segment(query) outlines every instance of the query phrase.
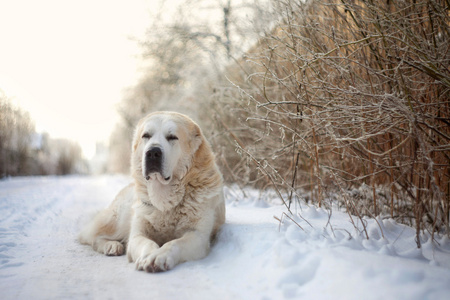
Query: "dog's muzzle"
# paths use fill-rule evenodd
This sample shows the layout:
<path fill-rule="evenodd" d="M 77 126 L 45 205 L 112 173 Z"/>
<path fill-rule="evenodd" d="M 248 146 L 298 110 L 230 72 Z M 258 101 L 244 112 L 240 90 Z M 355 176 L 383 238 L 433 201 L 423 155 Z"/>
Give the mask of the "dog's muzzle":
<path fill-rule="evenodd" d="M 150 177 L 148 176 L 153 173 L 162 173 L 162 164 L 163 154 L 161 148 L 157 147 L 152 147 L 146 152 L 145 157 L 145 172 L 147 181 Z"/>

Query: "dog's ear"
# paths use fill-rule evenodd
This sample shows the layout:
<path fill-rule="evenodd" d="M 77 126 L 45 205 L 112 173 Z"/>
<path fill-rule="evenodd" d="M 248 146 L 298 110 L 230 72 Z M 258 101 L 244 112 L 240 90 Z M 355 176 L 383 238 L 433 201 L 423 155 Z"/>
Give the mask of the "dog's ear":
<path fill-rule="evenodd" d="M 203 135 L 201 131 L 201 130 L 197 124 L 194 124 L 193 130 L 191 132 L 191 137 L 190 141 L 192 152 L 192 153 L 196 153 L 202 143 L 203 143 L 204 139 Z"/>
<path fill-rule="evenodd" d="M 192 140 L 192 149 L 194 150 L 193 155 L 192 164 L 190 170 L 190 176 L 186 176 L 187 180 L 189 180 L 189 184 L 193 186 L 202 186 L 202 187 L 216 184 L 216 183 L 220 182 L 221 178 L 218 173 L 214 162 L 215 158 L 210 146 L 199 127 L 197 125 Z"/>

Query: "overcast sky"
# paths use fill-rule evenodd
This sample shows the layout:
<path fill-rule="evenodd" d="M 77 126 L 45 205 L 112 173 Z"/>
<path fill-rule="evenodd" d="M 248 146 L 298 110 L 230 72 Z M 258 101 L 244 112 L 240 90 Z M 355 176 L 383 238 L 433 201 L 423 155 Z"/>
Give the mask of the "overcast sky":
<path fill-rule="evenodd" d="M 0 88 L 19 105 L 30 113 L 36 124 L 36 129 L 41 132 L 46 131 L 53 137 L 63 137 L 79 141 L 87 157 L 92 156 L 97 139 L 107 141 L 117 120 L 116 106 L 122 96 L 122 90 L 135 82 L 139 65 L 137 58 L 139 50 L 135 42 L 129 40 L 130 36 L 142 36 L 149 22 L 150 12 L 154 8 L 156 0 L 129 0 L 125 1 L 89 0 L 66 1 L 62 0 L 0 0 Z"/>

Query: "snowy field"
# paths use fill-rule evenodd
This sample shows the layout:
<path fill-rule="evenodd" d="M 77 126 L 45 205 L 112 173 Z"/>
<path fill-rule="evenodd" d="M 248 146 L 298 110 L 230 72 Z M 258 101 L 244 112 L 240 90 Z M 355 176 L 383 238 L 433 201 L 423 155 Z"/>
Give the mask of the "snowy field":
<path fill-rule="evenodd" d="M 245 190 L 245 198 L 239 189 L 227 188 L 227 219 L 209 256 L 199 261 L 185 263 L 166 273 L 149 274 L 135 270 L 125 257 L 107 257 L 95 252 L 91 248 L 77 243 L 76 236 L 83 222 L 95 211 L 107 206 L 118 190 L 128 182 L 127 178 L 118 176 L 76 177 L 44 177 L 7 179 L 0 181 L 0 299 L 241 299 L 450 299 L 450 241 L 445 237 L 439 237 L 434 245 L 427 236 L 423 236 L 423 250 L 415 249 L 414 229 L 396 223 L 391 220 L 379 220 L 384 236 L 374 220 L 367 219 L 367 227 L 371 238 L 367 240 L 354 229 L 345 213 L 334 210 L 330 220 L 327 211 L 306 206 L 294 209 L 304 218 L 296 217 L 297 225 L 284 216 L 282 225 L 273 217 L 281 218 L 285 210 L 270 193 L 261 195 L 264 201 L 255 201 L 260 196 L 257 191 Z"/>

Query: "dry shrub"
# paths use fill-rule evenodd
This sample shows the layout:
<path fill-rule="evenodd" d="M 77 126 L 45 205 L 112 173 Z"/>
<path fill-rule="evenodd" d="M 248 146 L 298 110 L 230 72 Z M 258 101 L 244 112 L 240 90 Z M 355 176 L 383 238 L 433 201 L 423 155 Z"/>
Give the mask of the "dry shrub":
<path fill-rule="evenodd" d="M 345 205 L 350 213 L 357 215 L 390 216 L 402 222 L 416 226 L 418 235 L 421 230 L 449 233 L 450 173 L 450 37 L 449 2 L 444 0 L 358 1 L 354 0 L 296 1 L 275 1 L 276 19 L 281 20 L 245 57 L 227 70 L 227 80 L 233 84 L 230 88 L 216 89 L 215 106 L 217 125 L 223 130 L 214 143 L 227 159 L 223 159 L 223 169 L 229 180 L 273 187 L 288 194 L 287 205 L 293 200 L 300 189 L 310 191 L 310 199 L 321 206 L 333 198 Z"/>

